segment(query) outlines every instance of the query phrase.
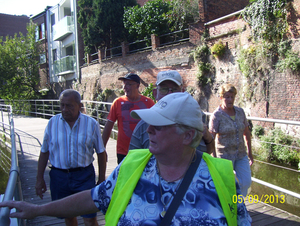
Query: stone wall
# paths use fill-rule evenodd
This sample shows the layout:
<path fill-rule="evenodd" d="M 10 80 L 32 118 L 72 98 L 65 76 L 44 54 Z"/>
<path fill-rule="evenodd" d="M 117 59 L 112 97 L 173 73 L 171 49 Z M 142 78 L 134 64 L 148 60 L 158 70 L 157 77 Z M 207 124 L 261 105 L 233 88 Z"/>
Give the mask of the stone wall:
<path fill-rule="evenodd" d="M 272 70 L 267 80 L 256 78 L 249 80 L 242 75 L 237 62 L 237 57 L 240 49 L 250 45 L 249 38 L 251 31 L 248 25 L 237 15 L 218 22 L 212 23 L 206 26 L 211 37 L 206 41 L 211 46 L 220 40 L 227 46 L 225 55 L 221 59 L 210 56 L 210 62 L 215 66 L 214 81 L 212 85 L 198 88 L 196 75 L 197 71 L 197 66 L 190 55 L 200 42 L 201 30 L 201 24 L 194 24 L 190 30 L 190 42 L 180 44 L 166 47 L 161 47 L 153 51 L 151 50 L 128 55 L 103 61 L 100 63 L 81 68 L 81 80 L 73 86 L 82 93 L 85 100 L 97 100 L 97 94 L 106 88 L 111 89 L 121 88 L 121 82 L 116 79 L 124 75 L 129 72 L 134 72 L 141 76 L 142 82 L 140 92 L 150 83 L 155 83 L 157 73 L 162 70 L 171 69 L 178 70 L 182 76 L 184 81 L 184 88 L 193 88 L 193 95 L 204 111 L 211 112 L 220 104 L 220 100 L 217 94 L 218 89 L 221 84 L 230 82 L 235 85 L 238 91 L 235 104 L 243 108 L 248 116 L 257 117 L 266 117 L 278 119 L 283 119 L 300 121 L 300 78 L 299 74 L 295 75 L 288 71 L 281 73 Z M 299 16 L 297 16 L 300 9 L 300 0 L 294 0 L 294 9 L 290 16 L 290 35 L 293 41 L 293 45 L 294 51 L 300 51 L 299 30 Z M 249 93 L 251 91 L 251 97 L 249 100 Z"/>

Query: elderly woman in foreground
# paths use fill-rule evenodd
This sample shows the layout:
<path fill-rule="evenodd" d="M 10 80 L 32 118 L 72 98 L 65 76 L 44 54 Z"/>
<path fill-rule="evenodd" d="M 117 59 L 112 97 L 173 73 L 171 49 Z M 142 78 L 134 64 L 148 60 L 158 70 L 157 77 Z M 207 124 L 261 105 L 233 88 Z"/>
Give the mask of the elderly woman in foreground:
<path fill-rule="evenodd" d="M 164 97 L 150 109 L 135 110 L 130 114 L 135 118 L 141 118 L 150 125 L 148 129 L 150 144 L 149 149 L 131 150 L 127 156 L 106 180 L 95 188 L 69 197 L 62 200 L 42 205 L 35 205 L 24 202 L 8 202 L 0 203 L 0 207 L 16 207 L 20 212 L 11 213 L 11 217 L 30 218 L 42 215 L 65 217 L 81 215 L 99 210 L 105 214 L 106 225 L 236 225 L 251 225 L 251 219 L 244 204 L 240 202 L 234 202 L 236 196 L 240 196 L 240 191 L 235 179 L 231 162 L 227 160 L 212 157 L 208 154 L 195 151 L 202 137 L 203 126 L 201 118 L 201 111 L 197 102 L 187 93 L 173 93 Z"/>

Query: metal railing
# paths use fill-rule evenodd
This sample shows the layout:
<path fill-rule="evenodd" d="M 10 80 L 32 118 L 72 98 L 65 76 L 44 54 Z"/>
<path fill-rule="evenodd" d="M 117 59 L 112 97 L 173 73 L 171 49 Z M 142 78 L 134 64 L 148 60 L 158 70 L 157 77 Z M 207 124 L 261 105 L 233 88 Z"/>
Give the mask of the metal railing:
<path fill-rule="evenodd" d="M 39 100 L 12 100 L 14 101 L 1 100 L 0 103 L 9 103 L 13 108 L 13 114 L 19 114 L 28 116 L 39 117 L 49 119 L 56 114 L 60 113 L 60 107 L 59 100 L 50 99 L 48 100 L 43 99 Z M 103 129 L 107 120 L 106 119 L 110 109 L 112 103 L 106 102 L 92 101 L 82 100 L 83 105 L 82 112 L 92 117 L 99 122 L 101 128 Z M 112 136 L 115 140 L 118 132 L 116 125 L 112 131 Z"/>
<path fill-rule="evenodd" d="M 172 32 L 165 34 L 159 36 L 160 44 L 158 47 L 162 47 L 169 46 L 180 43 L 187 42 L 190 40 L 189 35 L 189 30 L 188 28 L 186 29 Z M 125 53 L 127 54 L 133 54 L 139 52 L 146 51 L 152 49 L 152 42 L 150 37 L 140 40 L 136 40 L 133 42 L 127 44 L 128 46 L 128 52 Z M 122 56 L 123 55 L 122 50 L 122 45 L 117 45 L 119 46 L 114 46 L 108 49 L 109 48 L 105 48 L 104 47 L 103 52 L 104 53 L 101 60 L 104 60 Z M 90 64 L 97 63 L 99 62 L 99 58 L 98 52 L 95 52 L 90 55 Z M 86 55 L 83 59 L 86 63 L 85 62 L 83 66 L 87 65 L 87 60 Z"/>
<path fill-rule="evenodd" d="M 12 107 L 8 105 L 0 105 L 1 111 L 2 120 L 3 120 L 1 124 L 4 133 L 6 131 L 5 126 L 9 129 L 11 148 L 11 165 L 10 170 L 9 177 L 5 193 L 3 199 L 3 201 L 14 200 L 12 199 L 18 200 L 22 200 L 22 193 L 20 180 L 19 175 L 20 174 L 19 169 L 18 158 L 16 146 L 14 127 L 13 115 L 12 112 Z M 1 208 L 0 217 L 0 225 L 10 225 L 10 220 L 9 218 L 10 210 L 7 206 L 6 208 Z M 8 114 L 8 120 L 9 124 L 4 123 L 4 116 L 3 112 L 7 112 Z M 18 220 L 18 225 L 22 225 L 24 224 L 24 220 Z"/>
<path fill-rule="evenodd" d="M 12 111 L 16 114 L 22 114 L 37 117 L 49 118 L 56 114 L 60 112 L 59 107 L 59 100 L 19 100 L 13 102 L 12 105 L 16 107 Z M 82 111 L 86 114 L 96 119 L 99 123 L 102 128 L 105 126 L 106 118 L 109 112 L 112 103 L 93 101 L 82 101 L 84 106 Z M 274 127 L 278 125 L 300 126 L 300 121 L 281 120 L 265 118 L 251 117 L 247 117 L 248 120 L 260 122 L 269 123 Z M 253 181 L 276 190 L 292 196 L 296 198 L 300 199 L 300 194 L 266 182 L 253 177 L 252 178 Z M 16 166 L 15 165 L 11 173 L 17 172 Z M 206 115 L 210 116 L 212 113 L 204 112 Z M 112 131 L 117 135 L 117 128 Z M 299 137 L 299 133 L 295 135 Z M 14 159 L 17 156 L 13 156 Z"/>
<path fill-rule="evenodd" d="M 247 117 L 247 120 L 261 122 L 268 123 L 272 124 L 272 127 L 274 127 L 282 125 L 286 125 L 299 127 L 300 125 L 300 121 L 283 120 L 266 118 L 254 117 Z M 256 182 L 257 183 L 273 189 L 283 193 L 287 194 L 296 198 L 300 199 L 300 194 L 297 193 L 283 188 L 272 184 L 253 177 L 252 176 L 252 181 Z M 260 143 L 265 143 L 255 138 L 253 138 L 251 139 L 253 140 Z M 208 116 L 210 116 L 213 114 L 208 112 L 203 112 Z M 299 140 L 300 138 L 300 134 L 297 134 L 298 138 Z M 292 147 L 295 149 L 300 149 L 299 147 Z M 271 143 L 274 145 L 279 145 L 281 144 Z M 283 146 L 285 145 L 280 145 Z"/>

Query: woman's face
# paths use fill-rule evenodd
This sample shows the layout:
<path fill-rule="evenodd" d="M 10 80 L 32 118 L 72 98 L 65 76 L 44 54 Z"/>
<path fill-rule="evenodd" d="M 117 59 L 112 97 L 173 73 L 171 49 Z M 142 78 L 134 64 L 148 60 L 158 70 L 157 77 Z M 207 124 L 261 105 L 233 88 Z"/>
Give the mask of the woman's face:
<path fill-rule="evenodd" d="M 221 103 L 224 108 L 233 108 L 234 104 L 235 96 L 235 94 L 231 92 L 227 92 L 225 93 L 224 94 L 222 98 L 221 96 L 221 99 L 222 103 Z"/>
<path fill-rule="evenodd" d="M 177 146 L 178 147 L 181 143 L 183 138 L 183 134 L 178 134 L 176 131 L 176 127 L 175 125 L 163 126 L 155 126 L 149 125 L 147 131 L 149 135 L 149 149 L 151 153 L 155 155 L 168 154 L 173 153 Z"/>

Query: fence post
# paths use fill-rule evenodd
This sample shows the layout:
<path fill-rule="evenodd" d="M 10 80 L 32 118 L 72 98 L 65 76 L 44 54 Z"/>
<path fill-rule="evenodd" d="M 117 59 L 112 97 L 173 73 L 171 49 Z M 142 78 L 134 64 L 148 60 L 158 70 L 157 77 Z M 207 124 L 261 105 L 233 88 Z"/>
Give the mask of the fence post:
<path fill-rule="evenodd" d="M 160 40 L 158 36 L 154 34 L 151 34 L 151 38 L 152 50 L 155 51 L 160 45 Z"/>
<path fill-rule="evenodd" d="M 98 49 L 98 59 L 99 63 L 102 62 L 102 59 L 106 58 L 106 48 L 100 48 L 102 49 Z"/>
<path fill-rule="evenodd" d="M 87 54 L 87 64 L 89 65 L 91 61 L 91 57 L 90 54 Z"/>
<path fill-rule="evenodd" d="M 122 57 L 125 57 L 129 51 L 129 47 L 128 42 L 123 42 L 121 43 L 122 51 Z"/>

